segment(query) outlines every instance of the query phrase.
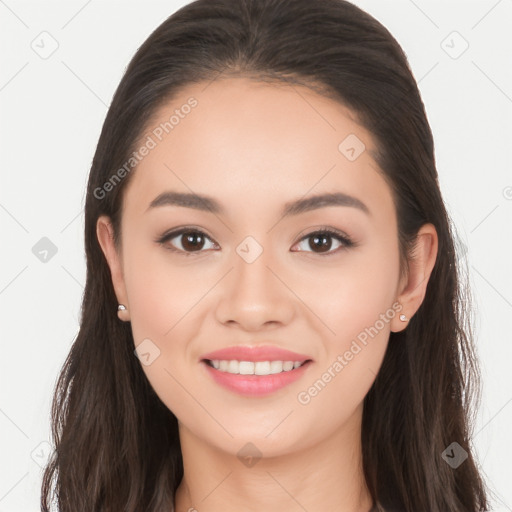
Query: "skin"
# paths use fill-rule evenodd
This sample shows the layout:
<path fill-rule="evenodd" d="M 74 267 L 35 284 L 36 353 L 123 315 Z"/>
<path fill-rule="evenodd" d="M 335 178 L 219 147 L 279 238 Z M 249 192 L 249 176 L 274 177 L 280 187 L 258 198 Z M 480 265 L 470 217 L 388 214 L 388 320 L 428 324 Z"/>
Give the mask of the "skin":
<path fill-rule="evenodd" d="M 409 320 L 421 305 L 437 253 L 437 233 L 430 223 L 420 229 L 409 275 L 400 280 L 397 221 L 391 192 L 370 152 L 376 148 L 370 133 L 357 123 L 349 109 L 304 87 L 265 84 L 244 78 L 230 78 L 188 86 L 158 112 L 144 136 L 193 96 L 199 104 L 140 162 L 125 191 L 121 222 L 122 244 L 120 252 L 114 248 L 109 218 L 98 218 L 97 236 L 110 267 L 117 299 L 128 308 L 118 314 L 121 320 L 131 322 L 135 346 L 148 337 L 161 353 L 144 371 L 159 397 L 178 418 L 185 473 L 176 495 L 176 511 L 326 511 L 359 512 L 371 509 L 372 501 L 363 477 L 360 437 L 363 399 L 374 381 L 384 356 L 390 334 L 408 327 L 396 314 L 308 404 L 299 403 L 298 394 L 313 385 L 351 345 L 356 337 L 399 301 Z M 267 397 L 240 396 L 215 384 L 199 361 L 202 354 L 237 344 L 255 346 L 269 344 L 309 355 L 313 361 L 301 379 Z M 338 191 L 353 195 L 368 205 L 370 215 L 349 206 L 330 206 L 283 218 L 279 215 L 285 202 L 320 193 Z M 217 199 L 226 211 L 221 214 L 170 205 L 147 209 L 152 200 L 166 190 L 204 194 Z M 187 244 L 183 235 L 161 245 L 154 241 L 171 228 L 192 226 L 208 235 L 201 250 L 189 256 L 167 249 Z M 306 235 L 326 226 L 345 232 L 358 244 L 345 250 L 334 237 L 327 256 Z M 235 250 L 247 236 L 252 236 L 264 250 L 254 262 L 248 263 Z M 350 134 L 355 134 L 367 148 L 352 162 L 337 147 Z M 250 441 L 263 456 L 249 468 L 236 455 Z"/>

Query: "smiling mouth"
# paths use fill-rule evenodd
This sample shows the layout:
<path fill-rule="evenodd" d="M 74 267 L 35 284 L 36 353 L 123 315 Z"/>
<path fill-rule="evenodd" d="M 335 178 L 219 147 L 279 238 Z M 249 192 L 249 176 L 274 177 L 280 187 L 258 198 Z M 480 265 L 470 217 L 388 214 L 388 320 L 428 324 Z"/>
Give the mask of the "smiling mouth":
<path fill-rule="evenodd" d="M 221 372 L 232 374 L 249 375 L 264 376 L 277 374 L 281 373 L 290 372 L 311 362 L 310 359 L 303 361 L 286 361 L 282 360 L 266 361 L 258 361 L 220 360 L 214 360 L 204 359 L 203 361 L 209 366 Z"/>

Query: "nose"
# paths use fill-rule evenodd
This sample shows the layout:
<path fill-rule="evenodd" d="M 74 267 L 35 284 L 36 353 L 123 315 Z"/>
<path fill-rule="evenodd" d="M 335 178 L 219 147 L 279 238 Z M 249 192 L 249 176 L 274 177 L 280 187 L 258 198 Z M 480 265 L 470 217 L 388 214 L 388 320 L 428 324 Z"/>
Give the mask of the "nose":
<path fill-rule="evenodd" d="M 241 244 L 233 255 L 233 268 L 223 281 L 216 309 L 216 317 L 218 321 L 226 325 L 237 325 L 242 329 L 248 331 L 255 331 L 290 323 L 296 311 L 296 298 L 286 283 L 285 272 L 275 259 L 271 259 L 271 251 L 264 248 L 259 249 L 257 244 L 249 241 L 248 245 Z"/>

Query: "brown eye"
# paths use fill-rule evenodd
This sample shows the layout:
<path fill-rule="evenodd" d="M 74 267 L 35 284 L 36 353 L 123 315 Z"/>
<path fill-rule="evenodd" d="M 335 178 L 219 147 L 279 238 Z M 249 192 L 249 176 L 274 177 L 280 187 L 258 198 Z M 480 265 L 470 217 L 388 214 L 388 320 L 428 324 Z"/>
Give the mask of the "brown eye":
<path fill-rule="evenodd" d="M 322 255 L 329 255 L 338 252 L 338 249 L 345 249 L 354 245 L 350 238 L 335 231 L 328 229 L 324 229 L 324 230 L 313 232 L 303 237 L 299 243 L 299 248 L 301 243 L 303 248 L 298 249 L 303 252 L 311 252 Z M 334 242 L 334 250 L 331 250 Z"/>
<path fill-rule="evenodd" d="M 309 241 L 309 247 L 314 250 L 319 248 L 319 252 L 328 252 L 332 245 L 332 238 L 330 235 L 323 234 L 319 235 L 313 235 L 308 237 Z"/>
<path fill-rule="evenodd" d="M 157 241 L 161 244 L 174 251 L 181 252 L 187 254 L 204 252 L 203 249 L 208 249 L 216 247 L 215 243 L 206 235 L 202 232 L 197 230 L 192 230 L 190 228 L 172 232 L 165 235 Z M 209 241 L 210 246 L 206 246 Z"/>
<path fill-rule="evenodd" d="M 200 250 L 204 246 L 205 240 L 202 234 L 195 232 L 188 233 L 184 233 L 179 236 L 181 236 L 182 246 L 184 250 L 191 251 Z"/>

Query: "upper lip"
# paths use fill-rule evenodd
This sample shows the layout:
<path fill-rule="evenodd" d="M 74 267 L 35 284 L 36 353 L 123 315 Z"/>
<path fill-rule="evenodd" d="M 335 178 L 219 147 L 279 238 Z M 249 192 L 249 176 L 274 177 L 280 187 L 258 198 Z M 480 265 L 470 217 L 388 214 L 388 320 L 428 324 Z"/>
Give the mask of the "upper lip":
<path fill-rule="evenodd" d="M 254 362 L 261 361 L 298 361 L 302 363 L 311 359 L 309 356 L 269 345 L 263 346 L 244 346 L 240 345 L 225 348 L 202 355 L 200 360 L 229 360 L 250 361 Z"/>

